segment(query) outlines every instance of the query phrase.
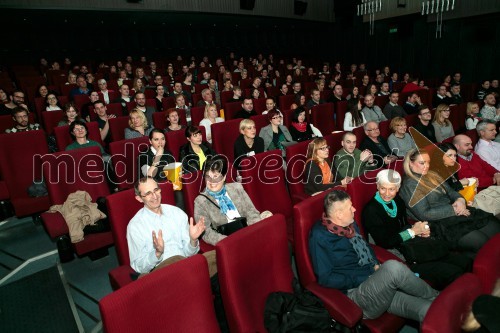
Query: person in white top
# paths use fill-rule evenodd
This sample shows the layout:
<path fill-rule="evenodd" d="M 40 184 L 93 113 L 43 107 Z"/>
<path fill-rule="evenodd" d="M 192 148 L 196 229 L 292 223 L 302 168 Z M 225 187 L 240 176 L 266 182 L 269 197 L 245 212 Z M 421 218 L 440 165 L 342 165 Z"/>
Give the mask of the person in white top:
<path fill-rule="evenodd" d="M 481 116 L 479 112 L 480 110 L 478 103 L 474 102 L 469 102 L 467 103 L 467 107 L 466 114 L 467 112 L 466 122 L 466 126 L 467 130 L 469 130 L 476 129 L 477 123 L 481 120 Z"/>
<path fill-rule="evenodd" d="M 478 142 L 475 147 L 475 152 L 480 155 L 482 159 L 492 166 L 498 170 L 500 170 L 500 143 L 494 141 L 497 133 L 496 128 L 496 122 L 492 120 L 487 119 L 483 119 L 477 124 L 476 129 L 480 138 Z"/>
<path fill-rule="evenodd" d="M 56 95 L 52 93 L 49 93 L 46 97 L 46 111 L 49 111 L 62 110 L 62 109 L 59 103 L 58 99 Z"/>
<path fill-rule="evenodd" d="M 110 99 L 110 93 L 113 93 L 113 91 L 108 90 L 107 87 L 107 83 L 105 79 L 101 79 L 98 81 L 98 85 L 100 90 L 99 92 L 103 95 L 103 97 L 105 104 L 109 104 L 111 102 Z"/>
<path fill-rule="evenodd" d="M 356 128 L 364 125 L 367 121 L 363 113 L 361 112 L 362 108 L 361 100 L 357 99 L 351 99 L 348 101 L 347 110 L 348 110 L 345 115 L 343 127 L 344 131 L 351 131 Z"/>
<path fill-rule="evenodd" d="M 206 131 L 206 136 L 208 143 L 212 143 L 211 129 L 211 125 L 215 123 L 225 122 L 224 121 L 224 119 L 218 116 L 218 114 L 217 105 L 212 103 L 213 104 L 207 104 L 205 108 L 204 115 L 204 119 L 201 120 L 199 125 L 205 127 Z"/>
<path fill-rule="evenodd" d="M 186 213 L 177 207 L 161 203 L 161 190 L 156 181 L 146 177 L 140 179 L 135 186 L 135 199 L 144 205 L 131 220 L 127 227 L 127 239 L 131 266 L 137 273 L 149 273 L 164 261 L 176 256 L 187 257 L 195 255 L 199 250 L 199 243 L 198 239 L 205 230 L 205 222 L 202 216 L 196 224 L 192 217 L 188 220 Z"/>

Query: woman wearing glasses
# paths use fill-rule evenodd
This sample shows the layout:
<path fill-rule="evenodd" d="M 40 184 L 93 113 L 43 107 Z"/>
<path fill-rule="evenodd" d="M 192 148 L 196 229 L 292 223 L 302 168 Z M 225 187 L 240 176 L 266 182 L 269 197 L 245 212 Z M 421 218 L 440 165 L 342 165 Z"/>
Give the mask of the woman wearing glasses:
<path fill-rule="evenodd" d="M 339 185 L 346 185 L 352 181 L 352 177 L 347 177 L 339 181 L 335 181 L 335 172 L 332 172 L 331 166 L 332 164 L 328 158 L 330 148 L 327 144 L 326 140 L 322 138 L 317 138 L 308 144 L 307 159 L 305 167 L 305 192 L 310 195 L 312 195 Z"/>
<path fill-rule="evenodd" d="M 206 186 L 204 191 L 195 199 L 194 206 L 194 218 L 198 221 L 203 216 L 206 228 L 202 239 L 209 244 L 214 245 L 221 240 L 227 237 L 219 227 L 229 223 L 241 223 L 241 217 L 246 218 L 246 225 L 251 225 L 272 214 L 268 211 L 264 212 L 262 217 L 243 188 L 241 184 L 237 182 L 226 184 L 225 181 L 228 168 L 226 159 L 221 156 L 216 156 L 206 161 L 203 171 Z"/>
<path fill-rule="evenodd" d="M 448 138 L 455 136 L 454 130 L 452 125 L 449 119 L 450 115 L 450 107 L 445 104 L 441 104 L 437 106 L 435 115 L 432 124 L 435 130 L 435 134 L 437 142 L 441 142 Z"/>
<path fill-rule="evenodd" d="M 52 93 L 50 93 L 46 96 L 45 103 L 46 107 L 46 111 L 49 111 L 62 110 L 62 109 L 59 103 L 58 99 L 56 95 Z"/>
<path fill-rule="evenodd" d="M 266 151 L 277 149 L 281 149 L 283 156 L 285 156 L 285 146 L 293 141 L 289 131 L 285 126 L 281 125 L 281 121 L 282 117 L 276 110 L 270 110 L 267 115 L 270 124 L 266 126 L 261 129 L 259 135 L 264 141 L 264 147 Z"/>

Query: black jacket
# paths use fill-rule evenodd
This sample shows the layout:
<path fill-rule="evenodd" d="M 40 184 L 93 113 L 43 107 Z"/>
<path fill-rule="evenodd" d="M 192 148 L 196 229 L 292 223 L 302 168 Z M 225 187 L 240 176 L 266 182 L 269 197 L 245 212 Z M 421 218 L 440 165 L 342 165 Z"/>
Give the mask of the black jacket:
<path fill-rule="evenodd" d="M 193 150 L 190 142 L 187 143 L 180 148 L 179 158 L 182 163 L 183 171 L 185 173 L 192 173 L 201 170 L 200 165 L 199 157 Z M 205 141 L 201 143 L 200 147 L 206 157 L 216 155 L 216 152 L 214 151 L 209 143 Z"/>

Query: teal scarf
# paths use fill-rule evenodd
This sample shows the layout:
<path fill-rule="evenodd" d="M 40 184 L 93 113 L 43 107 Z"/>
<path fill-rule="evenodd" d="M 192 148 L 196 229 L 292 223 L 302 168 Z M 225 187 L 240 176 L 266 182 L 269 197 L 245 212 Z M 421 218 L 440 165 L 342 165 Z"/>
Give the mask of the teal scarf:
<path fill-rule="evenodd" d="M 394 200 L 391 200 L 390 203 L 391 203 L 393 208 L 392 209 L 388 207 L 388 203 L 384 201 L 381 197 L 379 192 L 377 192 L 375 196 L 376 201 L 380 203 L 384 208 L 388 215 L 392 218 L 396 217 L 397 215 L 397 206 Z"/>

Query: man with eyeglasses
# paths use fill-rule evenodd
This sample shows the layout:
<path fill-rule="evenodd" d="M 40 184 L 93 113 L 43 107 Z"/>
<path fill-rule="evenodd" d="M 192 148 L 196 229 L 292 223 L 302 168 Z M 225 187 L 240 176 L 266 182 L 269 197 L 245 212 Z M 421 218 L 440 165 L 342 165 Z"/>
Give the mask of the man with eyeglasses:
<path fill-rule="evenodd" d="M 417 130 L 423 135 L 431 142 L 436 143 L 437 141 L 435 133 L 435 129 L 431 122 L 432 116 L 430 109 L 425 105 L 420 105 L 418 113 L 418 120 L 414 127 Z"/>
<path fill-rule="evenodd" d="M 131 266 L 137 273 L 148 273 L 157 268 L 163 267 L 187 257 L 195 255 L 199 250 L 199 243 L 198 239 L 205 230 L 205 222 L 203 216 L 196 224 L 191 216 L 188 224 L 188 217 L 185 212 L 174 206 L 161 203 L 161 190 L 157 182 L 151 178 L 143 177 L 135 185 L 135 199 L 144 205 L 131 220 L 127 227 L 127 239 Z"/>
<path fill-rule="evenodd" d="M 22 107 L 26 109 L 27 109 L 26 105 L 25 104 L 25 95 L 23 91 L 19 90 L 14 90 L 10 96 L 10 99 L 9 103 L 4 104 L 0 104 L 0 115 L 12 115 L 13 110 L 18 107 Z"/>
<path fill-rule="evenodd" d="M 387 119 L 378 105 L 374 105 L 374 98 L 371 94 L 367 94 L 364 99 L 365 103 L 365 107 L 361 110 L 364 115 L 366 120 L 369 121 L 374 121 L 378 123 L 382 121 L 386 121 Z"/>
<path fill-rule="evenodd" d="M 397 156 L 393 155 L 392 152 L 387 143 L 387 140 L 380 135 L 380 131 L 378 123 L 374 121 L 369 121 L 363 126 L 365 131 L 366 137 L 360 146 L 360 150 L 368 150 L 372 152 L 374 160 L 376 164 L 377 168 L 387 165 L 393 162 L 397 159 Z"/>
<path fill-rule="evenodd" d="M 12 118 L 14 121 L 15 125 L 13 128 L 5 130 L 5 133 L 10 134 L 8 133 L 26 132 L 24 131 L 41 130 L 39 123 L 31 124 L 29 122 L 29 115 L 28 117 L 29 112 L 24 107 L 18 106 L 13 109 L 12 114 Z"/>

